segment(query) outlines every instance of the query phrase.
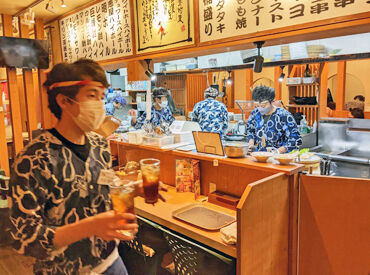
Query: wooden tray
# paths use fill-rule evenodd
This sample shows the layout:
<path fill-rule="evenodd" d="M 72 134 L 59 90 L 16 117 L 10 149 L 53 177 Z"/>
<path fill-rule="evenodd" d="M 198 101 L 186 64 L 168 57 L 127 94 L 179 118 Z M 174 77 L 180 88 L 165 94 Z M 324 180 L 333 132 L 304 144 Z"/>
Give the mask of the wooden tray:
<path fill-rule="evenodd" d="M 208 230 L 218 230 L 234 222 L 236 219 L 235 217 L 219 212 L 200 204 L 191 204 L 177 210 L 173 211 L 172 215 L 173 217 L 195 226 Z"/>

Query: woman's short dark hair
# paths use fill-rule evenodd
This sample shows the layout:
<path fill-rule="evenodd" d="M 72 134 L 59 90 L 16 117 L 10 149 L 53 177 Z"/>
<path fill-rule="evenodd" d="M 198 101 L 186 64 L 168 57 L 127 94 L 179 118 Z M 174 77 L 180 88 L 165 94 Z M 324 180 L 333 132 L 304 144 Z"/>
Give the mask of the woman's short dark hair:
<path fill-rule="evenodd" d="M 253 89 L 252 96 L 253 101 L 259 102 L 266 101 L 272 102 L 275 98 L 275 91 L 273 88 L 263 85 L 259 86 L 257 86 L 257 87 Z"/>
<path fill-rule="evenodd" d="M 362 102 L 365 102 L 365 97 L 362 95 L 356 95 L 354 98 L 354 100 L 358 100 Z"/>
<path fill-rule="evenodd" d="M 58 82 L 73 81 L 80 81 L 85 79 L 88 77 L 95 81 L 101 82 L 105 88 L 109 86 L 107 81 L 106 76 L 104 71 L 98 63 L 92 60 L 86 59 L 81 59 L 72 64 L 63 63 L 56 64 L 52 69 L 47 75 L 47 79 L 43 85 L 47 88 L 49 108 L 56 118 L 61 119 L 62 111 L 56 100 L 58 94 L 62 94 L 70 98 L 74 99 L 78 93 L 81 86 L 55 87 L 50 90 L 49 87 L 53 84 Z"/>

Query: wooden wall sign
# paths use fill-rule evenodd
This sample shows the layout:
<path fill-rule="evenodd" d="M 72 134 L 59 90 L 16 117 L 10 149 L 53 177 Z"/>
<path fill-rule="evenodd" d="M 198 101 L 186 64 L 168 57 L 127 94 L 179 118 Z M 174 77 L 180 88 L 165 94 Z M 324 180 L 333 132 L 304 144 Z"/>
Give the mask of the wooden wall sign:
<path fill-rule="evenodd" d="M 199 14 L 200 42 L 204 42 L 264 31 L 274 29 L 338 17 L 362 13 L 370 10 L 370 1 L 362 0 L 279 0 L 272 1 L 265 0 L 201 0 L 199 3 Z"/>
<path fill-rule="evenodd" d="M 193 0 L 134 0 L 135 4 L 135 11 L 136 45 L 138 53 L 149 52 L 182 46 L 189 45 L 194 43 L 193 5 Z"/>
<path fill-rule="evenodd" d="M 63 61 L 72 62 L 80 58 L 90 58 L 98 61 L 131 55 L 133 54 L 132 45 L 132 37 L 130 13 L 130 1 L 126 0 L 105 0 L 73 14 L 60 20 L 60 29 L 63 57 Z"/>

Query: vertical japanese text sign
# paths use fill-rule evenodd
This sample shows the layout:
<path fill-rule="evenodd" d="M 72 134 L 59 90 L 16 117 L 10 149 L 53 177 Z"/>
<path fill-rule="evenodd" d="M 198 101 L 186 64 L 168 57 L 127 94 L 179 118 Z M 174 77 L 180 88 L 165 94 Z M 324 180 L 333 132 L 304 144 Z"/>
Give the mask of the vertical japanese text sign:
<path fill-rule="evenodd" d="M 106 0 L 82 10 L 74 14 L 60 20 L 60 24 L 62 48 L 63 59 L 67 62 L 73 62 L 80 58 L 88 58 L 96 60 L 103 60 L 126 56 L 132 54 L 132 48 L 131 25 L 129 0 Z"/>

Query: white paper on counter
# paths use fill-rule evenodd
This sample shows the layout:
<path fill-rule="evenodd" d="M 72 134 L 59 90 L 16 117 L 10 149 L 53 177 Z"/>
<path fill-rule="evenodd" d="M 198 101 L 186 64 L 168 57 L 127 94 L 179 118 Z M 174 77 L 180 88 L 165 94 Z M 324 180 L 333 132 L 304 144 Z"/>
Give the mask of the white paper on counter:
<path fill-rule="evenodd" d="M 169 127 L 172 133 L 176 132 L 180 132 L 182 129 L 186 121 L 182 121 L 176 120 L 169 126 L 171 127 Z"/>

